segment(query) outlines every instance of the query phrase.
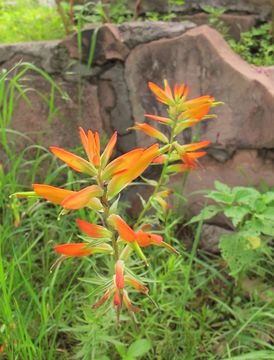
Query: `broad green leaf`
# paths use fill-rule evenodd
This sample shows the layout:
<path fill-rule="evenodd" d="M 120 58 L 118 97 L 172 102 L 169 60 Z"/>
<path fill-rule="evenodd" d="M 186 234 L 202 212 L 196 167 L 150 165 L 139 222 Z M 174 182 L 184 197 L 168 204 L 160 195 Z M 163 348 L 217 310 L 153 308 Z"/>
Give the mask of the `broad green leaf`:
<path fill-rule="evenodd" d="M 248 205 L 252 203 L 258 198 L 261 196 L 259 192 L 255 189 L 250 187 L 234 187 L 232 190 L 232 194 L 234 194 L 234 201 L 239 203 Z"/>
<path fill-rule="evenodd" d="M 211 191 L 206 197 L 214 200 L 214 201 L 223 203 L 228 204 L 232 204 L 234 200 L 234 195 L 232 194 L 227 193 L 223 193 L 216 191 Z"/>
<path fill-rule="evenodd" d="M 232 223 L 236 228 L 248 213 L 249 215 L 250 210 L 248 207 L 244 206 L 233 206 L 226 208 L 224 211 L 225 216 L 226 216 L 231 219 Z"/>
<path fill-rule="evenodd" d="M 229 186 L 225 184 L 220 182 L 221 181 L 215 181 L 214 184 L 215 188 L 220 192 L 230 194 L 231 192 L 231 188 Z"/>
<path fill-rule="evenodd" d="M 265 204 L 270 204 L 268 203 L 274 202 L 274 191 L 271 191 L 267 192 L 263 194 L 262 195 L 262 199 Z"/>
<path fill-rule="evenodd" d="M 128 349 L 127 353 L 127 357 L 137 358 L 138 357 L 145 355 L 151 348 L 151 343 L 146 339 L 140 339 L 138 340 L 137 340 L 133 343 L 132 343 Z"/>
<path fill-rule="evenodd" d="M 218 214 L 218 213 L 222 211 L 220 208 L 214 205 L 210 205 L 201 210 L 200 214 L 197 215 L 193 217 L 192 218 L 187 224 L 190 224 L 201 221 L 202 220 L 206 220 L 211 218 Z"/>

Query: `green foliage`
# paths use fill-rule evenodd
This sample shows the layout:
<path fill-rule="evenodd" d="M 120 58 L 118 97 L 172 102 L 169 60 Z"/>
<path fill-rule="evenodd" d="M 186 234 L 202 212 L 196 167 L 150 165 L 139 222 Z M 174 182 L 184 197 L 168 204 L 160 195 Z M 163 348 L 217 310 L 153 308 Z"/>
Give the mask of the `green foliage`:
<path fill-rule="evenodd" d="M 0 9 L 0 43 L 10 43 L 26 41 L 43 40 L 50 40 L 63 38 L 65 34 L 64 28 L 61 20 L 55 8 L 44 7 L 35 5 L 23 6 L 11 6 Z"/>
<path fill-rule="evenodd" d="M 243 59 L 252 64 L 259 66 L 270 66 L 274 64 L 274 45 L 272 40 L 271 31 L 271 25 L 266 23 L 258 27 L 252 28 L 249 32 L 245 32 L 241 33 L 241 38 L 239 42 L 232 39 L 228 41 L 233 50 L 239 54 Z"/>
<path fill-rule="evenodd" d="M 224 38 L 228 38 L 228 28 L 225 24 L 220 18 L 220 16 L 224 14 L 226 10 L 225 8 L 221 7 L 214 7 L 205 5 L 201 7 L 205 12 L 209 14 L 208 20 L 208 24 L 212 27 L 214 28 L 222 34 Z"/>
<path fill-rule="evenodd" d="M 251 187 L 237 187 L 231 188 L 224 184 L 216 181 L 215 186 L 216 190 L 210 191 L 206 197 L 216 202 L 216 205 L 210 205 L 205 207 L 200 214 L 192 218 L 190 223 L 207 220 L 222 212 L 229 220 L 235 231 L 233 235 L 222 236 L 220 240 L 220 247 L 223 256 L 230 268 L 231 275 L 237 278 L 240 274 L 253 267 L 257 261 L 261 260 L 262 256 L 269 252 L 268 241 L 274 238 L 274 191 L 269 191 L 262 193 Z"/>
<path fill-rule="evenodd" d="M 185 1 L 186 0 L 168 0 L 169 5 L 173 5 L 180 6 L 184 5 Z"/>

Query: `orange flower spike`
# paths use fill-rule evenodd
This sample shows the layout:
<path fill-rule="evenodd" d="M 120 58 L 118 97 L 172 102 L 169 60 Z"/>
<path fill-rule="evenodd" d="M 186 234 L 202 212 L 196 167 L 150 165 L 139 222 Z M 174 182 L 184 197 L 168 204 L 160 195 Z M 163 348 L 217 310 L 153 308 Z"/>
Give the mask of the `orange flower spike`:
<path fill-rule="evenodd" d="M 51 152 L 57 157 L 61 160 L 63 161 L 70 167 L 76 171 L 82 173 L 92 176 L 96 175 L 96 170 L 93 165 L 86 160 L 61 148 L 57 147 L 50 147 Z"/>
<path fill-rule="evenodd" d="M 167 168 L 167 172 L 170 173 L 180 173 L 184 172 L 189 171 L 193 168 L 186 164 L 172 164 L 174 165 L 169 165 Z"/>
<path fill-rule="evenodd" d="M 50 185 L 40 184 L 33 184 L 32 186 L 35 193 L 39 196 L 53 203 L 58 204 L 60 205 L 66 198 L 76 193 L 76 192 L 51 186 Z"/>
<path fill-rule="evenodd" d="M 147 135 L 157 139 L 166 144 L 167 143 L 169 142 L 167 137 L 160 131 L 158 130 L 146 123 L 136 123 L 134 127 L 130 128 L 131 129 L 139 130 L 143 132 Z"/>
<path fill-rule="evenodd" d="M 76 219 L 76 222 L 81 231 L 83 232 L 92 238 L 100 239 L 101 238 L 110 238 L 112 234 L 110 231 L 102 226 L 90 223 L 80 219 Z"/>
<path fill-rule="evenodd" d="M 55 246 L 54 248 L 56 252 L 66 256 L 79 257 L 91 255 L 93 253 L 93 249 L 88 247 L 88 244 L 86 243 L 70 243 L 68 244 L 63 244 Z"/>
<path fill-rule="evenodd" d="M 101 166 L 104 168 L 107 164 L 113 152 L 113 150 L 116 144 L 117 140 L 117 130 L 112 136 L 105 148 L 104 152 L 102 153 L 101 160 Z"/>
<path fill-rule="evenodd" d="M 102 196 L 103 192 L 103 191 L 99 186 L 95 185 L 91 185 L 77 192 L 75 192 L 71 195 L 65 198 L 63 202 L 60 204 L 66 209 L 72 209 L 74 210 L 89 206 L 98 210 L 101 210 L 102 206 L 101 207 L 99 199 L 95 199 L 99 201 L 93 201 L 93 197 L 94 198 Z"/>
<path fill-rule="evenodd" d="M 205 95 L 203 96 L 202 96 L 189 100 L 184 103 L 185 108 L 188 109 L 194 109 L 201 106 L 206 105 L 210 106 L 214 105 L 215 98 L 211 96 Z"/>
<path fill-rule="evenodd" d="M 147 247 L 151 245 L 155 245 L 157 246 L 164 247 L 168 250 L 172 252 L 177 255 L 179 255 L 179 253 L 177 250 L 167 243 L 164 242 L 162 236 L 161 236 L 157 234 L 147 233 L 141 230 L 136 233 L 137 235 L 137 243 L 142 247 Z"/>
<path fill-rule="evenodd" d="M 123 289 L 125 285 L 124 276 L 124 261 L 122 260 L 118 260 L 115 265 L 115 283 L 117 288 L 119 289 Z"/>

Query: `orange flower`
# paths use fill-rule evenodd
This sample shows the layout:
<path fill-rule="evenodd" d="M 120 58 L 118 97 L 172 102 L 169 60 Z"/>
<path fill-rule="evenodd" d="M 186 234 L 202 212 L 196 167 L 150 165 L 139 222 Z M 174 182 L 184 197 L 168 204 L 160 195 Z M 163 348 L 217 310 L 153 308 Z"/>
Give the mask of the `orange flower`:
<path fill-rule="evenodd" d="M 110 238 L 112 234 L 109 230 L 102 226 L 96 224 L 92 224 L 90 223 L 80 219 L 76 219 L 76 222 L 81 231 L 82 231 L 86 234 L 92 238 L 98 239 L 103 238 Z"/>
<path fill-rule="evenodd" d="M 164 242 L 161 236 L 157 234 L 149 233 L 151 232 L 146 232 L 142 230 L 135 231 L 119 216 L 114 214 L 109 217 L 109 222 L 115 229 L 118 233 L 121 239 L 126 242 L 132 244 L 136 244 L 140 247 L 146 247 L 152 245 L 161 246 L 166 248 L 174 253 L 178 254 L 177 250 L 176 250 L 168 244 Z"/>
<path fill-rule="evenodd" d="M 37 195 L 53 203 L 61 205 L 62 202 L 68 197 L 76 193 L 75 191 L 68 190 L 59 188 L 44 184 L 34 184 L 32 185 L 33 189 Z"/>
<path fill-rule="evenodd" d="M 134 152 L 132 157 L 132 152 L 129 153 L 129 159 L 127 158 L 127 154 L 123 155 L 122 160 L 117 161 L 116 165 L 112 171 L 114 174 L 108 185 L 107 194 L 108 198 L 111 199 L 130 183 L 143 173 L 153 160 L 158 154 L 159 144 L 155 144 L 145 150 L 141 149 L 137 149 L 138 151 Z M 131 160 L 131 163 L 129 165 L 129 160 Z M 133 162 L 134 158 L 135 162 Z M 111 162 L 109 165 L 111 166 Z"/>
<path fill-rule="evenodd" d="M 168 80 L 164 80 L 164 89 L 161 89 L 159 86 L 152 82 L 149 82 L 148 85 L 150 89 L 154 94 L 156 98 L 158 101 L 170 106 L 175 105 L 179 103 L 188 95 L 189 89 L 183 84 L 180 86 L 177 84 L 174 86 L 173 93 L 167 81 Z"/>
<path fill-rule="evenodd" d="M 100 201 L 97 197 L 102 195 L 103 191 L 99 186 L 95 185 L 90 186 L 83 189 L 79 191 L 73 191 L 59 188 L 48 185 L 42 184 L 33 184 L 33 188 L 36 194 L 41 197 L 49 201 L 62 206 L 63 208 L 72 210 L 79 209 L 84 207 L 88 207 L 98 211 L 102 209 L 102 205 Z"/>
<path fill-rule="evenodd" d="M 78 257 L 87 256 L 96 253 L 110 253 L 112 252 L 112 248 L 111 246 L 107 244 L 103 244 L 93 247 L 92 247 L 87 243 L 69 243 L 67 244 L 63 244 L 55 246 L 54 248 L 56 252 L 69 257 Z"/>
<path fill-rule="evenodd" d="M 131 129 L 139 130 L 150 136 L 159 140 L 164 143 L 168 143 L 169 142 L 167 137 L 160 131 L 149 125 L 145 123 L 136 123 L 134 127 L 130 128 Z"/>
<path fill-rule="evenodd" d="M 95 176 L 97 174 L 98 168 L 104 168 L 108 162 L 112 154 L 115 145 L 117 140 L 117 132 L 114 133 L 108 143 L 102 155 L 100 155 L 100 140 L 98 132 L 93 133 L 90 129 L 86 134 L 81 127 L 80 130 L 80 137 L 87 156 L 89 161 L 58 147 L 52 147 L 50 148 L 53 154 L 73 169 L 79 172 L 87 174 L 91 176 Z"/>
<path fill-rule="evenodd" d="M 197 168 L 197 159 L 206 155 L 206 151 L 199 152 L 195 152 L 195 150 L 197 150 L 207 146 L 210 144 L 210 141 L 204 141 L 200 142 L 186 145 L 180 145 L 176 143 L 174 144 L 177 151 L 181 159 L 186 166 L 190 168 Z"/>

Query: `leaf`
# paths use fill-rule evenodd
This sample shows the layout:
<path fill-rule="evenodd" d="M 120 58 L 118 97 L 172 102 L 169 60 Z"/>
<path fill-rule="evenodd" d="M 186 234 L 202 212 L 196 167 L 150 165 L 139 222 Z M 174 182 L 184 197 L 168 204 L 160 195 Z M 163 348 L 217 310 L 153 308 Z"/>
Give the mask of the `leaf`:
<path fill-rule="evenodd" d="M 116 343 L 114 344 L 116 349 L 119 354 L 123 359 L 126 355 L 126 349 L 125 345 L 124 345 L 121 343 Z"/>
<path fill-rule="evenodd" d="M 234 196 L 234 201 L 239 203 L 248 205 L 252 203 L 258 198 L 262 195 L 255 189 L 250 187 L 235 187 L 232 189 L 232 193 Z"/>
<path fill-rule="evenodd" d="M 250 245 L 250 243 L 243 233 L 236 233 L 232 235 L 223 235 L 220 239 L 219 245 L 221 252 L 222 256 L 227 263 L 230 269 L 230 275 L 237 279 L 240 272 L 245 271 L 250 267 L 253 267 L 255 262 L 258 258 L 258 252 L 253 249 Z"/>
<path fill-rule="evenodd" d="M 226 193 L 230 194 L 231 192 L 231 188 L 225 184 L 218 181 L 215 181 L 214 184 L 215 187 L 219 192 Z"/>
<path fill-rule="evenodd" d="M 151 343 L 146 339 L 141 339 L 137 340 L 133 343 L 132 343 L 128 349 L 127 354 L 128 357 L 136 358 L 145 355 L 151 348 Z"/>
<path fill-rule="evenodd" d="M 269 192 L 267 192 L 263 194 L 262 195 L 262 199 L 265 204 L 270 204 L 268 203 L 274 202 L 274 191 L 271 192 L 270 190 Z"/>
<path fill-rule="evenodd" d="M 232 204 L 234 200 L 234 195 L 232 194 L 227 193 L 223 193 L 216 191 L 211 191 L 206 197 L 214 200 L 214 201 L 223 203 L 228 204 Z"/>
<path fill-rule="evenodd" d="M 231 219 L 232 223 L 236 228 L 246 215 L 250 213 L 250 209 L 248 207 L 242 206 L 233 206 L 226 208 L 224 211 L 225 216 L 226 216 Z"/>
<path fill-rule="evenodd" d="M 192 218 L 186 225 L 201 221 L 202 220 L 207 220 L 213 217 L 223 210 L 220 209 L 220 208 L 214 205 L 210 205 L 201 210 L 200 214 L 197 215 L 193 217 Z"/>

